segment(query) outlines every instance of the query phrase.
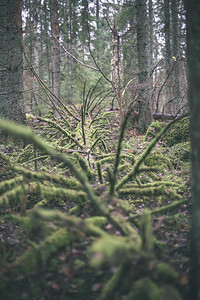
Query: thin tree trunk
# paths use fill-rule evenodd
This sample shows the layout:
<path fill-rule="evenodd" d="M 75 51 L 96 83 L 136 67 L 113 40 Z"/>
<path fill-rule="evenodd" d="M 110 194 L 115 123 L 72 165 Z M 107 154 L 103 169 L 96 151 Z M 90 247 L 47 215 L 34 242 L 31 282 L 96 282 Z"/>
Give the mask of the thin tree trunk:
<path fill-rule="evenodd" d="M 73 41 L 72 36 L 72 5 L 71 0 L 67 0 L 66 3 L 66 26 L 67 46 L 69 52 L 72 53 L 73 53 L 73 49 L 72 44 Z M 67 57 L 68 64 L 68 68 L 70 80 L 70 85 L 69 98 L 72 103 L 74 102 L 74 74 L 73 67 L 74 63 L 72 57 L 70 56 Z"/>
<path fill-rule="evenodd" d="M 120 38 L 117 33 L 117 26 L 115 22 L 115 18 L 113 18 L 112 33 L 112 52 L 111 71 L 111 76 L 112 86 L 113 88 L 118 102 L 120 114 L 120 121 L 121 123 L 123 119 L 122 106 L 122 102 L 121 104 L 122 98 L 121 94 L 122 80 L 122 74 L 121 55 L 121 51 Z"/>
<path fill-rule="evenodd" d="M 179 40 L 178 36 L 179 32 L 178 15 L 178 1 L 176 0 L 171 0 L 172 21 L 172 45 L 173 55 L 176 59 L 175 66 L 174 64 L 173 79 L 173 97 L 176 99 L 174 104 L 175 112 L 177 112 L 180 108 L 181 102 L 180 81 L 180 68 L 178 59 L 179 57 Z"/>
<path fill-rule="evenodd" d="M 48 13 L 48 0 L 46 4 L 46 0 L 43 5 L 44 9 L 44 33 L 45 37 L 46 53 L 46 59 L 48 74 L 48 84 L 49 88 L 51 88 L 52 80 L 51 72 L 50 53 L 50 48 L 49 33 L 49 29 L 48 24 L 49 26 Z"/>
<path fill-rule="evenodd" d="M 53 50 L 52 67 L 52 85 L 53 91 L 56 96 L 60 98 L 60 47 L 58 42 L 60 35 L 59 29 L 58 14 L 58 1 L 56 0 L 50 0 L 51 12 L 51 17 L 53 41 L 52 52 Z"/>
<path fill-rule="evenodd" d="M 31 38 L 32 34 L 32 32 L 30 32 L 31 44 L 30 42 L 31 52 L 31 62 L 34 67 L 35 71 L 39 74 L 39 52 L 40 54 L 39 48 L 38 29 L 38 10 L 31 11 L 31 2 L 30 5 L 30 14 L 31 12 L 30 20 L 31 26 L 31 30 L 33 26 L 33 30 L 35 27 L 35 35 L 34 39 Z M 33 112 L 36 113 L 36 109 L 38 105 L 38 99 L 39 87 L 38 82 L 34 75 L 32 73 L 33 77 L 33 84 L 32 86 L 33 90 L 31 94 L 32 95 L 31 100 L 31 107 Z M 37 8 L 37 3 L 35 3 L 34 4 Z"/>
<path fill-rule="evenodd" d="M 171 28 L 170 23 L 170 1 L 168 0 L 164 0 L 164 29 L 165 43 L 166 69 L 166 77 L 170 78 L 167 80 L 166 87 L 166 101 L 168 102 L 172 98 L 171 79 L 170 73 L 171 71 L 171 56 L 172 58 L 171 51 L 171 45 L 170 34 Z M 172 114 L 174 111 L 173 106 L 173 102 L 172 102 L 168 104 L 167 103 L 166 110 L 165 108 L 166 113 Z"/>

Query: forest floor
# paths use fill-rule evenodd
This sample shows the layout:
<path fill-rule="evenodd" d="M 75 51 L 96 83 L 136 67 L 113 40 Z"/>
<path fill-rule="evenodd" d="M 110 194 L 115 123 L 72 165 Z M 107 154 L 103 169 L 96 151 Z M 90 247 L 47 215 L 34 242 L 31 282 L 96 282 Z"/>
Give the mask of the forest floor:
<path fill-rule="evenodd" d="M 133 264 L 135 272 L 142 273 L 137 276 L 126 266 L 127 274 L 123 272 L 114 284 L 114 290 L 106 291 L 106 284 L 119 268 L 116 261 L 121 259 L 120 252 L 124 255 L 129 255 L 129 250 L 112 251 L 113 262 L 103 261 L 104 249 L 95 255 L 89 250 L 92 246 L 96 237 L 80 229 L 85 223 L 78 227 L 73 219 L 67 220 L 72 225 L 67 225 L 75 228 L 71 232 L 79 237 L 70 241 L 70 247 L 61 243 L 60 248 L 53 248 L 51 241 L 53 234 L 66 227 L 58 222 L 59 217 L 48 217 L 41 215 L 33 215 L 38 208 L 62 212 L 65 217 L 70 211 L 70 218 L 74 216 L 83 221 L 101 215 L 91 204 L 84 203 L 79 211 L 72 209 L 77 207 L 77 202 L 75 198 L 69 201 L 62 199 L 61 190 L 48 192 L 46 188 L 51 187 L 45 180 L 40 188 L 42 192 L 39 196 L 34 185 L 34 173 L 46 173 L 57 176 L 69 176 L 69 170 L 54 162 L 41 151 L 37 155 L 42 157 L 35 165 L 34 154 L 34 147 L 28 146 L 26 153 L 23 148 L 17 146 L 12 142 L 8 144 L 2 136 L 1 150 L 0 179 L 1 210 L 0 217 L 0 251 L 1 279 L 0 290 L 4 300 L 14 299 L 33 299 L 44 300 L 49 299 L 70 300 L 111 299 L 109 300 L 134 299 L 135 291 L 129 294 L 129 288 L 132 283 L 132 277 L 135 281 L 146 280 L 145 271 L 151 277 L 160 262 L 167 262 L 175 272 L 168 281 L 155 277 L 156 287 L 161 288 L 166 292 L 155 291 L 156 296 L 152 295 L 144 296 L 140 295 L 137 299 L 148 299 L 152 300 L 161 299 L 187 299 L 189 283 L 190 230 L 191 226 L 190 197 L 190 160 L 183 155 L 185 148 L 185 142 L 178 143 L 179 147 L 169 146 L 162 141 L 157 143 L 153 150 L 146 160 L 146 166 L 151 167 L 158 166 L 162 168 L 156 174 L 151 170 L 150 176 L 145 173 L 139 175 L 138 182 L 143 186 L 157 182 L 174 183 L 174 187 L 169 184 L 163 184 L 161 189 L 148 190 L 144 193 L 126 194 L 119 194 L 119 200 L 120 206 L 116 205 L 117 199 L 106 201 L 112 216 L 126 220 L 132 220 L 131 225 L 136 228 L 136 233 L 140 233 L 134 218 L 135 214 L 141 216 L 147 210 L 154 211 L 158 208 L 165 207 L 163 212 L 152 214 L 152 235 L 154 239 L 154 246 L 148 259 L 147 270 L 141 271 L 143 263 L 139 263 L 136 256 L 130 259 L 137 261 Z M 137 158 L 142 154 L 151 141 L 151 139 L 144 140 L 144 136 L 137 136 L 134 130 L 126 129 L 121 154 L 126 155 L 132 155 Z M 18 185 L 28 186 L 28 190 L 25 211 L 14 190 L 14 196 L 5 193 L 12 191 L 13 178 Z M 89 180 L 93 189 L 99 197 L 106 198 L 106 191 L 109 179 L 105 174 L 104 184 L 99 184 L 97 174 L 96 177 Z M 101 228 L 111 236 L 121 237 L 122 234 L 111 221 L 101 224 Z M 116 126 L 112 133 L 110 144 L 110 153 L 116 153 L 116 148 L 119 132 Z M 25 174 L 21 171 L 14 171 L 5 158 L 6 156 L 13 166 L 31 169 L 32 175 Z M 33 130 L 48 139 L 50 135 L 45 132 L 48 128 L 42 125 Z M 101 153 L 101 148 L 91 159 L 91 170 Z M 125 167 L 120 170 L 119 180 L 125 177 L 128 172 Z M 102 260 L 101 265 L 93 266 L 91 262 L 91 260 Z M 169 205 L 184 199 L 185 203 L 174 207 Z M 168 290 L 169 283 L 177 289 L 178 294 Z M 49 201 L 45 201 L 53 196 L 53 192 L 58 193 Z M 57 238 L 52 243 L 60 243 Z M 61 146 L 56 144 L 56 148 L 60 150 Z M 176 155 L 182 150 L 180 156 Z M 74 156 L 70 152 L 69 157 Z M 107 160 L 107 164 L 113 163 Z M 107 165 L 101 169 L 107 169 Z M 23 174 L 22 182 L 20 176 Z M 4 190 L 7 185 L 8 190 Z"/>

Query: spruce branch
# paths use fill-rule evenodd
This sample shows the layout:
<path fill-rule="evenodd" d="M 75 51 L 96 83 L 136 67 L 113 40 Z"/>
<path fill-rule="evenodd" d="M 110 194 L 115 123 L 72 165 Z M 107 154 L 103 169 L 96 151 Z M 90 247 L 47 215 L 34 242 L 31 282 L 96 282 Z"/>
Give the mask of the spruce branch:
<path fill-rule="evenodd" d="M 115 190 L 115 186 L 117 178 L 118 167 L 120 162 L 120 158 L 122 142 L 124 137 L 124 134 L 126 126 L 130 112 L 125 116 L 125 118 L 121 126 L 120 134 L 119 137 L 117 147 L 115 160 L 113 173 L 112 178 L 112 180 L 110 182 L 110 195 L 112 196 L 114 194 Z"/>

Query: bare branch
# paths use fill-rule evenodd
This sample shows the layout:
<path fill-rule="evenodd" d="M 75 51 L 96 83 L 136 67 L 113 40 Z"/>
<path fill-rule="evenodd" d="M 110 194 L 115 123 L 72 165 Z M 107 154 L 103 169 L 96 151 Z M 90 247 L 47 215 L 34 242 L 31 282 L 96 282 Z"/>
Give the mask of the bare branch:
<path fill-rule="evenodd" d="M 54 34 L 54 37 L 62 48 L 63 48 L 63 50 L 77 62 L 84 66 L 85 67 L 89 68 L 95 71 L 99 71 L 99 69 L 89 65 L 83 62 L 70 53 L 64 46 L 57 38 Z"/>
<path fill-rule="evenodd" d="M 136 80 L 136 77 L 135 77 L 131 79 L 130 79 L 123 90 L 121 98 L 122 101 L 128 88 L 131 83 L 135 78 Z"/>
<path fill-rule="evenodd" d="M 90 42 L 89 40 L 88 47 L 89 51 L 92 58 L 95 64 L 97 69 L 108 82 L 112 85 L 113 85 L 112 81 L 107 77 L 98 64 L 95 57 L 94 56 L 91 50 L 90 43 Z"/>
<path fill-rule="evenodd" d="M 172 66 L 170 71 L 164 81 L 158 93 L 156 104 L 156 108 L 155 113 L 157 113 L 159 105 L 159 101 L 160 95 L 162 91 L 162 90 L 164 87 L 168 79 L 172 73 L 173 70 L 175 65 L 175 61 Z"/>

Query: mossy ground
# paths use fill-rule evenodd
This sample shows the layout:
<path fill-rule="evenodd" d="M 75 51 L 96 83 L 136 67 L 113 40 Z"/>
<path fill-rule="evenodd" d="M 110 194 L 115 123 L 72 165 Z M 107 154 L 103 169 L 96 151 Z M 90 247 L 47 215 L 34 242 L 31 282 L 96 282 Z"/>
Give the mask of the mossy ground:
<path fill-rule="evenodd" d="M 175 145 L 179 143 L 189 142 L 190 138 L 190 124 L 189 117 L 185 117 L 171 127 L 167 132 L 163 138 L 163 142 L 166 143 L 167 146 L 171 146 Z M 161 131 L 161 130 L 165 125 L 165 123 L 156 121 L 156 122 L 151 123 L 151 124 L 147 130 L 146 134 L 144 138 L 145 140 L 149 140 L 153 138 L 157 133 Z"/>
<path fill-rule="evenodd" d="M 7 146 L 2 146 L 2 151 L 14 164 L 29 168 L 32 172 L 30 176 L 24 175 L 28 189 L 26 201 L 27 218 L 17 219 L 21 210 L 21 204 L 9 205 L 2 204 L 0 227 L 1 242 L 0 246 L 1 268 L 1 282 L 0 289 L 3 299 L 21 300 L 26 299 L 41 300 L 52 299 L 65 300 L 111 299 L 116 300 L 123 299 L 166 299 L 173 295 L 174 299 L 186 298 L 188 289 L 189 254 L 190 250 L 190 206 L 187 201 L 180 207 L 166 209 L 164 213 L 158 213 L 152 216 L 152 230 L 147 226 L 146 232 L 153 234 L 154 241 L 151 246 L 145 245 L 149 250 L 148 254 L 140 257 L 129 240 L 124 239 L 118 228 L 104 217 L 99 216 L 99 212 L 82 196 L 75 197 L 74 191 L 80 192 L 80 185 L 75 181 L 65 181 L 62 176 L 66 178 L 70 175 L 70 169 L 55 161 L 51 160 L 49 156 L 37 160 L 37 165 L 40 175 L 34 174 L 35 168 L 33 147 L 29 146 L 24 150 L 13 146 L 8 150 Z M 120 194 L 120 189 L 110 198 L 106 188 L 109 178 L 108 165 L 114 171 L 114 159 L 108 156 L 115 153 L 118 134 L 117 130 L 113 133 L 112 140 L 108 144 L 110 154 L 100 153 L 100 149 L 95 153 L 91 154 L 88 162 L 86 154 L 81 155 L 92 171 L 88 176 L 95 193 L 109 209 L 112 217 L 119 219 L 121 224 L 130 219 L 128 230 L 132 236 L 142 233 L 141 227 L 137 225 L 141 222 L 140 217 L 147 209 L 151 211 L 172 204 L 175 200 L 186 199 L 190 200 L 190 145 L 187 138 L 188 134 L 187 128 L 183 138 L 172 137 L 172 131 L 169 139 L 165 138 L 159 142 L 143 163 L 142 168 L 152 168 L 151 172 L 142 172 L 135 177 L 125 185 L 124 189 L 134 189 L 138 188 L 138 192 Z M 144 142 L 144 136 L 136 136 L 133 131 L 127 129 L 122 147 L 122 156 L 118 180 L 122 179 L 131 169 L 134 163 L 140 156 L 151 141 L 147 138 Z M 55 213 L 54 217 L 38 215 L 34 206 L 44 200 L 42 207 L 54 209 L 62 214 L 63 218 L 75 213 L 78 219 L 61 219 L 60 215 Z M 20 266 L 19 260 L 28 251 L 32 251 L 36 260 L 31 269 Z M 109 157 L 101 162 L 101 170 L 104 182 L 100 184 L 96 168 L 96 162 Z M 61 196 L 67 193 L 66 189 L 71 188 L 73 197 L 65 199 Z M 7 175 L 7 180 L 16 176 L 15 170 Z M 65 237 L 65 242 L 58 240 L 57 232 Z M 5 162 L 1 169 L 3 174 L 7 172 L 7 166 Z M 126 261 L 122 262 L 124 256 L 131 261 L 125 269 Z M 110 248 L 106 250 L 105 240 L 110 241 Z M 71 153 L 72 158 L 81 171 L 81 167 Z M 37 156 L 42 157 L 44 153 L 37 152 Z M 59 180 L 54 177 L 52 175 L 60 175 Z M 98 219 L 88 219 L 97 215 Z M 156 122 L 156 131 L 160 125 Z M 2 175 L 1 183 L 6 179 Z M 24 257 L 24 264 L 29 263 Z M 90 249 L 96 249 L 94 254 Z M 145 285 L 146 290 L 140 289 Z M 97 267 L 92 265 L 92 260 Z"/>

